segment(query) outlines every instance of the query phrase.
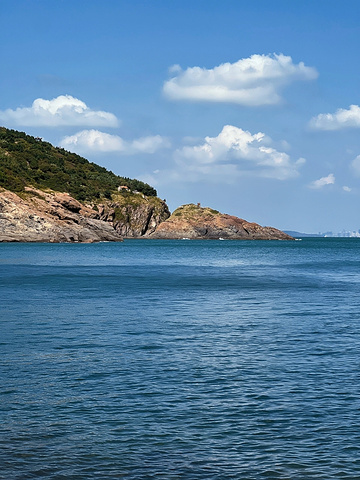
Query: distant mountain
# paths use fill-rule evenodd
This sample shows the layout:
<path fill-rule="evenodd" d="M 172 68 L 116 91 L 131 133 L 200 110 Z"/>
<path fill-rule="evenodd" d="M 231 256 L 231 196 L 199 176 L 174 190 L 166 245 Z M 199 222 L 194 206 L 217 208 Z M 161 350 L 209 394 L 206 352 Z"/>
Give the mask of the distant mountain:
<path fill-rule="evenodd" d="M 292 231 L 284 230 L 285 233 L 295 238 L 310 237 L 323 237 L 323 235 L 319 234 L 313 234 L 301 233 L 296 231 Z"/>

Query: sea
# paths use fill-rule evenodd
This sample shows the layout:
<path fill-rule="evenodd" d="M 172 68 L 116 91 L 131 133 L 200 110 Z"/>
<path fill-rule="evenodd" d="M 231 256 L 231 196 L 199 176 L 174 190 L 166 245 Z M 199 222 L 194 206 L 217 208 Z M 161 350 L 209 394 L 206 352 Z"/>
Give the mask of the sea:
<path fill-rule="evenodd" d="M 55 480 L 250 480 L 254 479 L 321 480 L 360 480 L 360 238 L 304 238 L 297 241 L 251 241 L 127 240 L 121 243 L 75 244 L 0 244 L 0 478 L 4 480 L 50 479 Z"/>

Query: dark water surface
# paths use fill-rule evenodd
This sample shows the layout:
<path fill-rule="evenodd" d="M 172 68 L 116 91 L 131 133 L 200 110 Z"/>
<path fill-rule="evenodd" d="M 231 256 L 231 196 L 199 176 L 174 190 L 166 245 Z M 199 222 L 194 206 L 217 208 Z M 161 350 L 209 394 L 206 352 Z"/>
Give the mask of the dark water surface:
<path fill-rule="evenodd" d="M 0 478 L 5 480 L 50 479 L 184 479 L 188 480 L 257 479 L 360 479 L 360 239 L 315 239 L 296 241 L 127 241 L 122 244 L 0 244 Z"/>

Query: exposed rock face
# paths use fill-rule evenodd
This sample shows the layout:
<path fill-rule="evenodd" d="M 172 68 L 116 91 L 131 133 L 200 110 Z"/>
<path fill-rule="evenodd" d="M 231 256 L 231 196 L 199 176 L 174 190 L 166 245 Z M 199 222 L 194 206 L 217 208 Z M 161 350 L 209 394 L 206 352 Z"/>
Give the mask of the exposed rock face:
<path fill-rule="evenodd" d="M 100 219 L 106 221 L 111 222 L 118 234 L 126 238 L 146 237 L 154 233 L 159 224 L 171 216 L 167 204 L 162 200 L 157 197 L 148 197 L 139 193 L 131 194 L 126 194 L 113 195 L 113 200 L 105 204 L 98 205 Z"/>
<path fill-rule="evenodd" d="M 189 204 L 178 208 L 166 221 L 160 224 L 151 238 L 164 239 L 180 239 L 184 238 L 195 239 L 216 239 L 267 240 L 277 239 L 286 240 L 293 240 L 292 237 L 279 230 L 272 227 L 263 227 L 255 223 L 250 223 L 244 220 L 234 216 L 223 214 L 209 208 L 204 208 L 193 204 Z"/>
<path fill-rule="evenodd" d="M 85 206 L 68 194 L 51 191 L 44 192 L 27 186 L 25 193 L 20 196 L 7 190 L 0 189 L 0 242 L 78 242 L 121 241 L 122 237 L 133 238 L 180 239 L 184 238 L 195 239 L 293 239 L 288 234 L 271 227 L 262 227 L 255 223 L 250 223 L 237 217 L 223 214 L 209 208 L 205 208 L 191 204 L 180 207 L 171 215 L 165 202 L 157 198 L 134 193 L 114 195 L 112 199 L 101 204 Z"/>
<path fill-rule="evenodd" d="M 31 188 L 26 188 L 26 193 L 21 197 L 7 190 L 0 190 L 0 242 L 82 242 L 89 243 L 103 241 L 122 241 L 121 236 L 115 231 L 111 225 L 96 218 L 96 212 L 90 208 L 86 207 L 66 193 L 58 193 L 54 192 L 48 193 Z"/>

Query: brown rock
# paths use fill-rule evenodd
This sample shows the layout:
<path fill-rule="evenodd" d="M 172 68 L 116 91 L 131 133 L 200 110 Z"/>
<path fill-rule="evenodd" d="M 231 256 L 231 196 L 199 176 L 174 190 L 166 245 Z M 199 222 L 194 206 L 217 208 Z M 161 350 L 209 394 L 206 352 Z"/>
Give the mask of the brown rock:
<path fill-rule="evenodd" d="M 292 237 L 279 230 L 272 227 L 263 227 L 255 223 L 251 223 L 238 217 L 219 213 L 218 211 L 208 208 L 203 208 L 199 205 L 189 204 L 178 208 L 168 219 L 160 224 L 151 238 L 164 239 L 180 239 L 184 238 L 195 239 L 215 239 L 268 240 L 276 239 L 287 240 L 293 240 Z"/>
<path fill-rule="evenodd" d="M 0 195 L 0 242 L 84 242 L 89 243 L 103 241 L 122 241 L 121 236 L 115 231 L 111 225 L 98 219 L 93 218 L 97 214 L 91 208 L 86 207 L 66 193 L 46 192 L 27 187 L 25 194 L 21 196 L 6 190 L 1 190 Z"/>

